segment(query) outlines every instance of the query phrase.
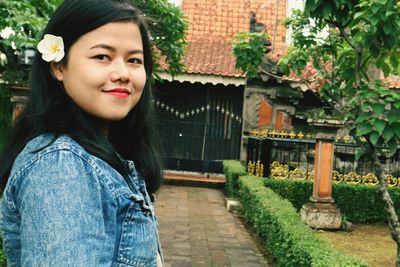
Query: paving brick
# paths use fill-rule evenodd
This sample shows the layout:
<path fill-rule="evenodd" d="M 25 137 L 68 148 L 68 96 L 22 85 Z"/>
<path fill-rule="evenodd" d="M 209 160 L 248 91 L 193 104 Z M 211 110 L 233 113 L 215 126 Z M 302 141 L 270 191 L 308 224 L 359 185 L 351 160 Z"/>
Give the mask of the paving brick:
<path fill-rule="evenodd" d="M 243 267 L 262 266 L 268 266 L 264 258 L 244 226 L 238 219 L 225 209 L 224 204 L 224 196 L 221 191 L 214 189 L 172 186 L 162 186 L 157 195 L 156 211 L 159 222 L 159 227 L 161 242 L 163 249 L 165 263 L 165 267 L 184 267 L 188 266 L 195 267 L 228 267 L 239 266 Z"/>

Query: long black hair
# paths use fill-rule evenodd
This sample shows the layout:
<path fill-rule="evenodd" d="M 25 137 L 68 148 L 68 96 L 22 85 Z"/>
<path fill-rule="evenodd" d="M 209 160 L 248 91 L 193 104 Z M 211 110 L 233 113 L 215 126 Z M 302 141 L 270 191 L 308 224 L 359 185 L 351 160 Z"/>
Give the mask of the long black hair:
<path fill-rule="evenodd" d="M 104 160 L 126 178 L 128 174 L 127 164 L 121 158 L 133 160 L 138 170 L 144 175 L 148 191 L 155 192 L 161 184 L 161 159 L 157 149 L 156 136 L 154 128 L 154 120 L 152 94 L 151 86 L 152 82 L 152 69 L 153 65 L 148 31 L 144 19 L 136 9 L 125 0 L 65 0 L 55 12 L 46 27 L 43 34 L 51 34 L 62 37 L 64 42 L 65 57 L 61 63 L 67 65 L 69 49 L 81 36 L 99 27 L 111 22 L 129 21 L 138 25 L 142 37 L 145 69 L 147 78 L 145 87 L 139 101 L 123 120 L 111 122 L 108 137 L 96 126 L 91 117 L 75 104 L 65 91 L 62 83 L 55 79 L 51 73 L 50 63 L 42 60 L 40 53 L 36 53 L 31 71 L 31 87 L 29 99 L 25 109 L 11 131 L 10 137 L 0 160 L 0 166 L 1 190 L 3 191 L 7 183 L 12 165 L 17 156 L 31 139 L 43 133 L 53 133 L 56 137 L 62 134 L 66 134 L 76 141 L 90 153 Z"/>

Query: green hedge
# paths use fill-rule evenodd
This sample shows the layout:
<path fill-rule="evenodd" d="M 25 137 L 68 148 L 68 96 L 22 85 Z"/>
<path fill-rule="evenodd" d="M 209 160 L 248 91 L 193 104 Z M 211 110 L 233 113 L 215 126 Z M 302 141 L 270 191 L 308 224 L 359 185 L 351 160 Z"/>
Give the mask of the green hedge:
<path fill-rule="evenodd" d="M 333 187 L 333 196 L 335 203 L 340 209 L 342 214 L 345 215 L 347 220 L 357 223 L 387 223 L 387 216 L 384 207 L 384 203 L 379 192 L 378 186 L 374 186 L 341 184 L 335 184 Z M 393 201 L 397 215 L 400 214 L 400 188 L 394 187 L 388 189 Z"/>
<path fill-rule="evenodd" d="M 7 267 L 7 264 L 5 255 L 3 249 L 3 241 L 1 235 L 0 237 L 0 267 Z"/>
<path fill-rule="evenodd" d="M 286 199 L 290 201 L 298 212 L 302 206 L 307 203 L 312 195 L 313 189 L 313 181 L 291 180 L 288 179 L 282 180 L 267 179 L 263 179 L 263 181 L 265 186 L 271 189 L 276 193 Z"/>
<path fill-rule="evenodd" d="M 246 170 L 244 166 L 239 162 L 234 160 L 225 160 L 227 161 L 223 161 L 223 167 L 226 179 L 225 187 L 226 191 L 228 197 L 232 197 L 236 198 L 240 195 L 238 193 L 239 191 L 239 177 L 245 175 L 246 175 Z"/>
<path fill-rule="evenodd" d="M 354 223 L 387 223 L 387 218 L 384 209 L 384 204 L 382 200 L 377 186 L 357 185 L 353 185 L 342 183 L 333 184 L 332 193 L 336 206 L 339 208 L 343 216 L 348 220 Z M 313 190 L 313 184 L 311 181 L 291 180 L 282 180 L 264 179 L 264 183 L 266 187 L 270 188 L 275 192 L 284 198 L 289 200 L 298 211 L 302 206 L 308 202 Z M 393 188 L 389 188 L 389 191 L 395 206 L 396 212 L 400 215 L 400 188 L 395 187 Z"/>
<path fill-rule="evenodd" d="M 324 241 L 318 239 L 310 228 L 301 222 L 299 215 L 289 201 L 284 199 L 265 186 L 262 178 L 250 176 L 245 176 L 239 178 L 240 194 L 240 200 L 243 212 L 247 220 L 253 225 L 257 232 L 263 239 L 267 248 L 277 260 L 278 266 L 294 266 L 298 267 L 305 266 L 324 266 L 328 267 L 341 266 L 369 266 L 366 263 L 353 257 L 342 254 L 334 250 Z"/>

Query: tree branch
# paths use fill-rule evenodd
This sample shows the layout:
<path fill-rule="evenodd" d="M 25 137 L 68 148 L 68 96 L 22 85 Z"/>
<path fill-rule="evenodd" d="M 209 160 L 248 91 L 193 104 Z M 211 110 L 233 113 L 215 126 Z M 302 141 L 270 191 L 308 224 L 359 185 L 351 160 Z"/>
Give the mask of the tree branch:
<path fill-rule="evenodd" d="M 365 65 L 372 56 L 373 55 L 369 55 L 364 61 L 361 65 L 361 68 L 364 68 Z"/>
<path fill-rule="evenodd" d="M 348 35 L 345 31 L 346 26 L 347 28 L 348 23 L 345 25 L 341 25 L 335 21 L 331 20 L 326 20 L 327 23 L 330 23 L 337 27 L 339 30 L 341 35 L 345 40 L 352 48 L 356 50 L 357 49 L 355 45 L 353 44 L 348 36 Z"/>
<path fill-rule="evenodd" d="M 360 88 L 361 80 L 361 67 L 362 51 L 362 47 L 363 46 L 359 45 L 355 48 L 356 55 L 356 59 L 355 74 L 355 78 L 356 88 L 358 89 Z"/>
<path fill-rule="evenodd" d="M 268 71 L 263 69 L 262 67 L 258 66 L 258 69 L 265 74 L 266 74 L 277 79 L 281 80 L 284 78 L 281 76 L 279 76 L 269 72 Z"/>

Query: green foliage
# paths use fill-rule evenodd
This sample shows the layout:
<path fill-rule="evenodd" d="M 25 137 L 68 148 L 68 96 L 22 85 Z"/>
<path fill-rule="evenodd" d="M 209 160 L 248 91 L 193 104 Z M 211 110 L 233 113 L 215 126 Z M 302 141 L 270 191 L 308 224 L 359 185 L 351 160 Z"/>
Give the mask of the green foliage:
<path fill-rule="evenodd" d="M 2 246 L 3 242 L 1 235 L 0 237 L 0 267 L 7 267 L 7 263 L 5 255 L 3 251 L 3 244 Z"/>
<path fill-rule="evenodd" d="M 379 190 L 377 186 L 357 185 L 351 185 L 343 183 L 333 184 L 333 192 L 332 194 L 335 201 L 335 205 L 339 208 L 343 216 L 353 223 L 387 223 L 387 216 L 384 210 L 384 203 L 380 196 Z M 282 180 L 264 179 L 264 183 L 266 187 L 271 189 L 277 194 L 291 202 L 296 210 L 300 210 L 302 206 L 308 202 L 313 190 L 313 184 L 311 181 L 289 180 Z M 400 192 L 399 188 L 396 187 L 388 189 L 393 201 L 396 211 L 400 213 Z"/>
<path fill-rule="evenodd" d="M 397 144 L 400 139 L 400 133 L 398 129 L 400 125 L 400 94 L 383 86 L 381 82 L 376 82 L 374 87 L 368 88 L 363 88 L 366 86 L 362 86 L 363 90 L 360 90 L 358 94 L 354 96 L 350 103 L 353 105 L 358 107 L 358 109 L 364 111 L 355 118 L 355 123 L 350 129 L 356 130 L 356 135 L 366 137 L 369 142 L 374 146 L 387 146 L 392 154 L 397 151 Z"/>
<path fill-rule="evenodd" d="M 371 146 L 387 146 L 393 154 L 399 142 L 400 105 L 398 92 L 389 90 L 372 73 L 371 69 L 375 68 L 386 76 L 390 74 L 399 74 L 400 64 L 400 4 L 394 0 L 382 0 L 378 1 L 362 0 L 353 1 L 335 0 L 326 1 L 322 0 L 306 0 L 304 11 L 294 11 L 292 17 L 286 19 L 285 26 L 292 28 L 293 47 L 289 49 L 287 55 L 280 59 L 279 66 L 285 74 L 295 72 L 308 82 L 316 81 L 320 84 L 309 87 L 318 90 L 321 96 L 330 102 L 336 107 L 336 111 L 352 126 L 351 133 L 361 137 L 365 137 Z M 248 76 L 256 77 L 259 65 L 263 56 L 263 52 L 258 50 L 250 45 L 252 39 L 244 34 L 238 36 L 235 41 L 237 51 L 234 53 L 237 59 L 237 67 L 247 72 Z"/>
<path fill-rule="evenodd" d="M 299 215 L 289 201 L 282 198 L 270 189 L 265 187 L 262 179 L 258 177 L 248 176 L 240 177 L 239 183 L 240 185 L 240 199 L 246 219 L 253 225 L 257 232 L 265 242 L 266 247 L 276 259 L 278 266 L 356 266 L 368 266 L 366 263 L 353 257 L 344 255 L 334 250 L 325 242 L 316 237 L 310 228 L 302 223 Z"/>
<path fill-rule="evenodd" d="M 346 184 L 338 184 L 333 186 L 333 196 L 336 204 L 349 221 L 357 223 L 366 223 L 387 222 L 387 215 L 384 211 L 384 204 L 381 198 L 378 187 L 374 186 L 359 185 L 355 186 Z M 389 192 L 394 203 L 397 214 L 400 210 L 400 201 L 399 188 L 389 188 Z"/>
<path fill-rule="evenodd" d="M 378 1 L 362 0 L 354 1 L 332 0 L 328 1 L 318 0 L 306 0 L 304 11 L 296 11 L 293 16 L 286 21 L 286 25 L 293 30 L 294 47 L 289 50 L 287 55 L 280 60 L 280 66 L 285 73 L 295 72 L 300 73 L 306 68 L 307 62 L 311 62 L 315 72 L 313 78 L 319 77 L 325 82 L 320 88 L 320 95 L 335 105 L 337 112 L 342 113 L 351 127 L 351 133 L 361 137 L 365 137 L 371 147 L 378 146 L 387 146 L 391 154 L 395 152 L 400 139 L 397 133 L 400 120 L 400 115 L 399 93 L 389 89 L 376 79 L 380 78 L 371 70 L 376 69 L 375 73 L 383 72 L 385 76 L 399 73 L 400 23 L 400 4 L 394 0 L 382 0 Z M 319 34 L 325 29 L 328 34 L 324 35 Z"/>
<path fill-rule="evenodd" d="M 24 71 L 22 67 L 18 62 L 18 57 L 23 49 L 36 47 L 43 30 L 48 20 L 62 0 L 29 0 L 25 1 L 15 0 L 0 0 L 0 32 L 8 26 L 14 33 L 4 38 L 0 38 L 0 71 L 5 81 L 12 82 L 24 82 Z M 165 0 L 132 0 L 133 4 L 139 8 L 148 19 L 153 45 L 154 51 L 160 53 L 165 59 L 169 66 L 169 70 L 172 75 L 176 74 L 182 70 L 183 66 L 179 61 L 184 54 L 186 41 L 185 36 L 187 27 L 187 23 L 184 19 L 182 11 L 178 8 L 170 4 Z M 155 71 L 159 70 L 159 65 L 155 63 Z"/>
<path fill-rule="evenodd" d="M 269 188 L 282 197 L 290 201 L 294 208 L 298 211 L 302 208 L 301 207 L 309 201 L 313 191 L 313 181 L 308 181 L 289 179 L 280 180 L 270 179 L 264 179 L 264 185 Z"/>
<path fill-rule="evenodd" d="M 244 166 L 239 162 L 234 160 L 227 160 L 223 161 L 223 169 L 225 174 L 226 180 L 225 186 L 226 192 L 228 197 L 233 197 L 237 198 L 239 195 L 239 177 L 245 175 L 246 175 L 246 170 Z"/>
<path fill-rule="evenodd" d="M 259 33 L 257 32 L 251 33 L 245 32 L 241 32 L 237 34 L 232 42 L 232 47 L 234 55 L 236 59 L 236 68 L 246 72 L 246 76 L 249 78 L 259 77 L 259 66 L 261 65 L 263 57 L 266 51 L 265 43 L 268 38 L 267 33 L 263 32 Z"/>
<path fill-rule="evenodd" d="M 22 81 L 23 77 L 23 69 L 18 63 L 18 57 L 21 51 L 25 48 L 30 48 L 35 47 L 41 34 L 41 32 L 50 15 L 54 11 L 56 4 L 61 1 L 51 0 L 40 1 L 38 0 L 23 1 L 11 0 L 1 0 L 0 5 L 0 31 L 8 27 L 15 32 L 6 38 L 0 37 L 0 54 L 4 54 L 7 59 L 0 67 L 0 71 L 3 75 L 3 79 L 14 82 Z"/>
<path fill-rule="evenodd" d="M 188 28 L 188 24 L 180 8 L 173 5 L 164 0 L 131 0 L 136 7 L 138 7 L 149 20 L 148 22 L 153 40 L 152 39 L 155 49 L 155 55 L 157 55 L 157 51 L 159 51 L 162 57 L 169 66 L 169 71 L 171 75 L 175 75 L 182 71 L 184 66 L 180 61 L 185 54 L 186 42 L 186 32 Z M 155 64 L 155 72 L 160 71 L 159 66 L 156 59 Z"/>

